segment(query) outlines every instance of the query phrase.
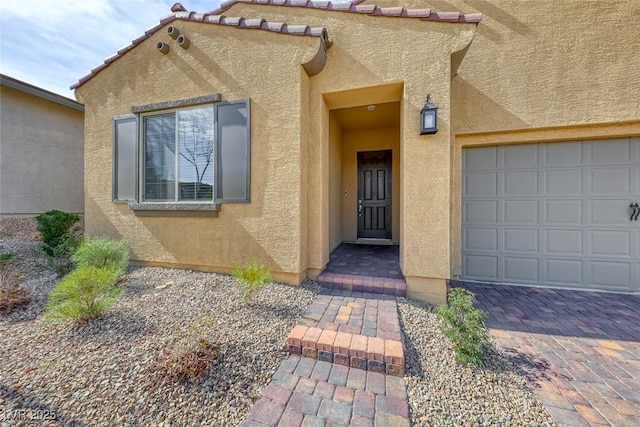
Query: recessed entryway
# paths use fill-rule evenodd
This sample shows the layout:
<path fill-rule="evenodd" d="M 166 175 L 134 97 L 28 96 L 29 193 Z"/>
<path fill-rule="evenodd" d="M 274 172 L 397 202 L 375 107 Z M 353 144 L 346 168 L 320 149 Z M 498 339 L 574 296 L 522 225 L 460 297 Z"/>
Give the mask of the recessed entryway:
<path fill-rule="evenodd" d="M 330 110 L 329 182 L 329 253 L 342 243 L 379 244 L 399 244 L 400 224 L 400 101 L 374 104 L 363 103 L 361 106 Z M 370 105 L 375 105 L 375 110 L 368 109 Z"/>

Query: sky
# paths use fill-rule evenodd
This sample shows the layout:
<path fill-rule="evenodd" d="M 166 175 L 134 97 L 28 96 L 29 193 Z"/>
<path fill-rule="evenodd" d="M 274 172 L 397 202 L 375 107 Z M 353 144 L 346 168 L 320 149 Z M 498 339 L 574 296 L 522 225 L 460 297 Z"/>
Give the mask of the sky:
<path fill-rule="evenodd" d="M 170 8 L 177 0 L 0 0 L 0 73 L 75 100 L 74 92 L 68 88 L 114 53 L 144 33 L 146 29 L 155 25 L 164 17 L 171 13 Z M 220 0 L 180 0 L 187 10 L 199 12 L 211 11 L 219 6 Z"/>

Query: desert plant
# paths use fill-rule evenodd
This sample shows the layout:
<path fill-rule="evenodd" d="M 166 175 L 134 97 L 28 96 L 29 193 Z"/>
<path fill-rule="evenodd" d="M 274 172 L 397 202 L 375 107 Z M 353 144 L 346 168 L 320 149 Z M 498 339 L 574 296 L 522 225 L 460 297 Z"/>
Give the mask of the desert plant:
<path fill-rule="evenodd" d="M 487 316 L 483 311 L 474 307 L 475 295 L 471 292 L 462 288 L 452 288 L 448 294 L 448 305 L 439 306 L 437 312 L 446 325 L 442 332 L 452 341 L 456 356 L 456 362 L 462 365 L 472 364 L 480 367 L 484 366 L 483 358 L 485 350 L 489 343 L 489 334 L 485 323 Z"/>
<path fill-rule="evenodd" d="M 17 307 L 28 304 L 31 300 L 30 294 L 18 284 L 18 277 L 13 272 L 9 264 L 5 264 L 0 272 L 0 314 L 6 313 Z"/>
<path fill-rule="evenodd" d="M 77 264 L 79 268 L 88 266 L 99 267 L 108 267 L 118 269 L 123 272 L 128 264 L 128 249 L 127 244 L 123 241 L 116 241 L 101 237 L 94 238 L 86 237 L 83 241 L 73 255 L 72 258 Z"/>
<path fill-rule="evenodd" d="M 59 281 L 49 295 L 49 300 L 45 313 L 47 318 L 54 320 L 69 319 L 82 322 L 87 322 L 94 318 L 99 317 L 122 296 L 124 291 L 115 285 L 122 271 L 118 268 L 110 267 L 103 267 L 85 266 L 76 269 Z"/>
<path fill-rule="evenodd" d="M 14 254 L 12 253 L 7 253 L 9 252 L 5 253 L 0 253 L 0 267 L 1 267 L 11 260 L 14 256 Z"/>
<path fill-rule="evenodd" d="M 50 256 L 56 257 L 69 255 L 77 246 L 78 242 L 76 238 L 70 234 L 70 230 L 74 223 L 79 220 L 79 215 L 58 210 L 51 210 L 36 216 L 37 228 L 42 236 L 42 248 L 44 252 Z"/>
<path fill-rule="evenodd" d="M 218 347 L 209 341 L 207 337 L 212 322 L 210 318 L 206 317 L 201 322 L 190 326 L 185 333 L 179 333 L 174 335 L 172 343 L 166 348 L 161 350 L 155 362 L 150 365 L 151 369 L 160 373 L 160 375 L 173 381 L 181 381 L 191 378 L 201 376 L 212 368 L 218 361 L 220 357 L 220 351 Z"/>
<path fill-rule="evenodd" d="M 236 267 L 233 273 L 242 299 L 245 305 L 248 305 L 254 296 L 266 285 L 272 281 L 269 269 L 265 266 L 261 264 L 256 260 L 252 258 L 245 267 Z"/>

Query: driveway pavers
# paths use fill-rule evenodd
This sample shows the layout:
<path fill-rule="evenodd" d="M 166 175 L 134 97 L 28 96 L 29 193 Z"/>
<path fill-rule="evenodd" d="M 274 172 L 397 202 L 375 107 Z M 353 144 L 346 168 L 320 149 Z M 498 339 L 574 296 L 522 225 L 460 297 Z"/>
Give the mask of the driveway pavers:
<path fill-rule="evenodd" d="M 488 313 L 488 325 L 495 342 L 518 367 L 559 425 L 574 426 L 640 426 L 640 296 L 588 291 L 578 291 L 518 286 L 454 283 L 476 293 L 478 306 Z"/>

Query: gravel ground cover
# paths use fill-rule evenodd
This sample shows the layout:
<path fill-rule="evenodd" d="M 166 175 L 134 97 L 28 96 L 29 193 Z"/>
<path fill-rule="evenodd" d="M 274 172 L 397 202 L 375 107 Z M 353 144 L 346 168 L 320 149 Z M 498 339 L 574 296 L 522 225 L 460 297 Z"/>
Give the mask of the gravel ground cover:
<path fill-rule="evenodd" d="M 243 308 L 232 278 L 223 275 L 163 268 L 130 268 L 123 285 L 127 293 L 104 317 L 84 326 L 50 324 L 41 315 L 49 292 L 58 278 L 38 252 L 33 220 L 2 220 L 0 232 L 0 252 L 12 252 L 14 272 L 25 277 L 20 284 L 31 292 L 32 303 L 0 317 L 0 425 L 71 425 L 86 426 L 119 425 L 141 426 L 162 425 L 193 425 L 234 426 L 240 423 L 286 354 L 284 346 L 288 334 L 320 289 L 315 282 L 307 281 L 299 288 L 273 283 L 257 297 L 255 305 Z M 453 349 L 440 330 L 441 323 L 428 304 L 399 298 L 398 303 L 406 344 L 407 373 L 405 377 L 413 425 L 419 426 L 469 426 L 492 425 L 555 426 L 554 421 L 526 384 L 522 372 L 495 348 L 489 353 L 485 370 L 455 365 Z M 219 364 L 202 378 L 182 383 L 166 382 L 149 368 L 161 350 L 207 316 L 212 319 L 209 339 L 220 346 L 223 356 Z M 27 417 L 53 414 L 56 419 L 44 423 L 39 420 L 22 422 L 2 421 L 2 412 L 27 409 Z"/>
<path fill-rule="evenodd" d="M 46 260 L 36 254 L 37 242 L 5 238 L 0 241 L 0 251 L 14 253 L 14 270 L 25 277 L 21 284 L 32 293 L 33 301 L 27 306 L 0 317 L 0 407 L 7 411 L 27 409 L 29 416 L 53 413 L 56 417 L 55 425 L 171 425 L 184 426 L 209 425 L 232 426 L 240 423 L 281 361 L 287 354 L 284 347 L 288 333 L 314 298 L 319 288 L 315 282 L 305 282 L 300 288 L 274 283 L 257 296 L 254 306 L 243 307 L 231 276 L 163 268 L 131 268 L 123 284 L 126 294 L 105 316 L 87 325 L 74 326 L 47 323 L 41 315 L 49 291 L 58 277 L 47 268 Z M 163 378 L 148 369 L 160 351 L 206 316 L 211 317 L 210 341 L 220 346 L 223 357 L 217 366 L 202 378 L 183 383 L 159 382 Z"/>
<path fill-rule="evenodd" d="M 441 322 L 430 305 L 416 301 L 399 299 L 398 303 L 405 340 L 406 373 L 405 379 L 413 424 L 419 426 L 555 426 L 556 424 L 540 401 L 527 385 L 521 371 L 502 353 L 493 346 L 485 357 L 486 368 L 462 367 L 455 363 L 453 349 L 450 342 L 441 332 Z"/>

